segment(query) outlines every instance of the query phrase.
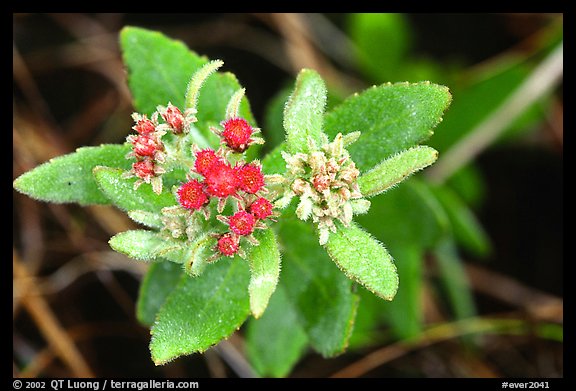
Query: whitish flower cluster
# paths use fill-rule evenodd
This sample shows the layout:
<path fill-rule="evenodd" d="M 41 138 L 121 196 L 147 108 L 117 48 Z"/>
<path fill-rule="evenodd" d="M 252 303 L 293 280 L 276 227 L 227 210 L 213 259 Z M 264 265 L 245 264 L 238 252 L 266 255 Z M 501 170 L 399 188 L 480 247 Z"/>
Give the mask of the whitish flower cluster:
<path fill-rule="evenodd" d="M 317 225 L 319 232 L 319 241 L 323 246 L 328 241 L 329 233 L 336 231 L 335 218 L 347 226 L 351 223 L 354 214 L 367 212 L 371 203 L 363 197 L 358 186 L 357 180 L 360 173 L 351 159 L 345 146 L 355 141 L 359 136 L 359 131 L 344 136 L 339 133 L 331 143 L 324 134 L 322 144 L 319 148 L 314 141 L 308 139 L 309 154 L 301 153 L 290 154 L 282 151 L 282 155 L 286 163 L 288 188 L 283 197 L 276 202 L 276 206 L 280 208 L 286 207 L 294 196 L 298 196 L 300 200 L 296 210 L 297 217 L 303 220 L 307 220 L 311 217 L 313 222 Z"/>

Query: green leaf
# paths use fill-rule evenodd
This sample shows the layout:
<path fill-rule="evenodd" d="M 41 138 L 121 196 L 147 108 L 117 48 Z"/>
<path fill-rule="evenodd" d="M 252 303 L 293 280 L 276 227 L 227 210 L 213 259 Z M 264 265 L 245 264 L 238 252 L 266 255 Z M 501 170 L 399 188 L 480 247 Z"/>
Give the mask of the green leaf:
<path fill-rule="evenodd" d="M 487 256 L 491 250 L 491 246 L 490 241 L 482 226 L 479 222 L 474 214 L 470 209 L 453 190 L 446 186 L 438 186 L 431 189 L 445 210 L 451 224 L 454 237 L 460 245 L 464 248 L 478 256 L 483 257 Z"/>
<path fill-rule="evenodd" d="M 178 107 L 183 108 L 185 103 L 185 95 L 191 75 L 207 62 L 207 58 L 199 56 L 193 52 L 182 42 L 171 39 L 160 33 L 130 26 L 123 28 L 120 34 L 120 41 L 123 57 L 123 61 L 128 71 L 128 83 L 133 96 L 133 104 L 138 112 L 150 115 L 155 111 L 158 105 L 165 105 L 169 102 Z"/>
<path fill-rule="evenodd" d="M 415 244 L 424 249 L 432 249 L 437 242 L 449 232 L 450 224 L 444 209 L 437 199 L 427 183 L 417 178 L 413 177 L 407 180 L 400 186 L 394 187 L 384 194 L 371 199 L 370 211 L 366 214 L 355 216 L 355 221 L 361 225 L 379 240 L 388 245 L 396 243 L 400 243 L 408 245 Z"/>
<path fill-rule="evenodd" d="M 292 87 L 284 87 L 277 92 L 268 102 L 265 108 L 263 133 L 266 139 L 265 150 L 271 150 L 284 142 L 285 138 L 285 132 L 283 124 L 284 110 L 286 103 L 292 92 Z"/>
<path fill-rule="evenodd" d="M 360 188 L 362 195 L 366 197 L 372 197 L 385 191 L 392 186 L 402 181 L 412 174 L 430 165 L 436 160 L 438 155 L 437 151 L 432 148 L 425 146 L 417 146 L 396 154 L 383 161 L 372 169 L 361 176 L 358 180 L 358 184 Z"/>
<path fill-rule="evenodd" d="M 109 144 L 96 147 L 79 147 L 75 152 L 54 158 L 19 176 L 13 183 L 15 189 L 35 199 L 57 203 L 78 203 L 82 205 L 99 204 L 109 204 L 108 198 L 99 189 L 92 175 L 92 169 L 98 165 L 108 165 L 114 167 L 129 168 L 131 164 L 124 156 L 130 151 L 129 146 Z"/>
<path fill-rule="evenodd" d="M 282 156 L 282 151 L 286 151 L 286 143 L 280 144 L 266 155 L 262 161 L 262 169 L 264 173 L 268 175 L 273 174 L 283 174 L 286 170 L 286 163 Z"/>
<path fill-rule="evenodd" d="M 343 352 L 348 345 L 348 341 L 352 332 L 358 301 L 358 296 L 352 292 L 352 282 L 343 275 L 329 258 L 324 250 L 318 243 L 311 225 L 296 219 L 287 217 L 278 222 L 280 236 L 283 246 L 283 259 L 280 280 L 285 288 L 289 299 L 296 309 L 300 323 L 306 332 L 312 347 L 326 357 L 334 356 Z M 283 327 L 292 327 L 290 324 Z"/>
<path fill-rule="evenodd" d="M 149 212 L 142 210 L 135 210 L 131 211 L 128 211 L 128 215 L 132 220 L 145 226 L 150 228 L 159 229 L 163 228 L 164 225 L 162 221 L 161 216 L 157 213 Z"/>
<path fill-rule="evenodd" d="M 441 121 L 443 113 L 451 102 L 451 95 L 447 87 L 425 82 L 411 84 L 407 83 L 386 84 L 372 87 L 359 94 L 355 94 L 326 114 L 324 121 L 324 132 L 332 139 L 340 132 L 345 134 L 360 130 L 362 133 L 358 141 L 348 147 L 351 157 L 361 172 L 365 172 L 392 155 L 422 142 L 429 138 L 433 133 L 432 129 Z"/>
<path fill-rule="evenodd" d="M 247 264 L 237 257 L 235 259 L 217 262 L 207 267 L 201 278 L 192 278 L 187 275 L 182 276 L 175 290 L 171 293 L 158 313 L 156 321 L 151 330 L 152 337 L 150 347 L 153 361 L 158 365 L 164 364 L 180 356 L 204 351 L 224 338 L 229 336 L 240 327 L 250 313 L 249 298 L 247 292 L 250 274 Z"/>
<path fill-rule="evenodd" d="M 495 111 L 510 95 L 516 89 L 532 74 L 533 66 L 523 57 L 508 56 L 503 60 L 499 61 L 488 67 L 484 68 L 484 71 L 466 78 L 466 83 L 453 86 L 454 102 L 438 129 L 437 135 L 431 140 L 430 145 L 442 152 L 446 151 L 469 133 Z M 529 106 L 522 114 L 518 116 L 502 134 L 498 140 L 502 140 L 534 128 L 535 124 L 544 118 L 546 98 L 544 100 Z"/>
<path fill-rule="evenodd" d="M 343 272 L 350 278 L 359 283 L 378 296 L 392 301 L 398 289 L 398 275 L 391 256 L 385 248 L 376 239 L 353 223 L 347 228 L 337 221 L 337 231 L 330 234 L 325 247 L 329 255 Z"/>
<path fill-rule="evenodd" d="M 176 200 L 173 194 L 164 186 L 162 193 L 156 195 L 149 184 L 142 184 L 134 191 L 134 184 L 138 178 L 122 178 L 123 170 L 114 168 L 98 166 L 93 169 L 94 176 L 102 193 L 106 195 L 113 204 L 123 210 L 127 211 L 140 210 L 159 213 L 163 207 L 171 206 L 176 204 Z"/>
<path fill-rule="evenodd" d="M 140 286 L 136 309 L 136 316 L 141 323 L 147 326 L 152 326 L 156 318 L 156 315 L 168 296 L 175 288 L 183 273 L 181 265 L 170 262 L 159 262 L 151 264 Z"/>
<path fill-rule="evenodd" d="M 131 230 L 119 233 L 110 238 L 109 243 L 112 248 L 116 251 L 137 260 L 148 261 L 152 261 L 162 257 L 166 257 L 171 260 L 173 259 L 178 263 L 183 263 L 185 259 L 179 259 L 179 256 L 173 256 L 174 253 L 181 254 L 181 247 L 180 243 L 168 239 L 155 232 L 146 230 Z"/>
<path fill-rule="evenodd" d="M 251 311 L 255 318 L 259 318 L 264 312 L 268 304 L 270 298 L 277 286 L 280 272 L 280 267 L 281 259 L 275 234 L 270 228 L 262 231 L 258 231 L 254 233 L 254 237 L 258 240 L 260 244 L 251 248 L 248 255 L 251 271 L 251 277 L 249 286 L 250 302 Z"/>
<path fill-rule="evenodd" d="M 201 275 L 208 264 L 207 260 L 213 253 L 212 249 L 217 242 L 216 238 L 211 236 L 210 232 L 208 232 L 200 236 L 187 246 L 187 250 L 185 256 L 185 272 L 194 277 Z"/>
<path fill-rule="evenodd" d="M 355 44 L 357 59 L 362 70 L 374 80 L 380 82 L 394 80 L 407 65 L 407 61 L 403 61 L 411 45 L 410 27 L 404 15 L 395 13 L 350 13 L 349 17 L 348 30 L 351 38 Z"/>
<path fill-rule="evenodd" d="M 326 98 L 327 94 L 326 87 L 323 80 L 316 71 L 309 69 L 303 69 L 297 76 L 296 83 L 293 91 L 285 106 L 284 113 L 284 126 L 286 133 L 287 148 L 292 153 L 302 152 L 305 153 L 309 152 L 308 138 L 312 139 L 317 145 L 321 145 L 324 110 L 326 106 Z"/>
<path fill-rule="evenodd" d="M 283 377 L 289 374 L 294 366 L 305 352 L 308 339 L 304 330 L 299 323 L 298 313 L 289 299 L 284 287 L 280 283 L 271 298 L 267 310 L 260 319 L 249 319 L 246 335 L 246 353 L 253 367 L 260 376 Z"/>
<path fill-rule="evenodd" d="M 393 301 L 382 306 L 382 316 L 390 326 L 395 336 L 401 339 L 410 338 L 418 336 L 422 329 L 423 309 L 422 302 L 422 287 L 424 278 L 423 271 L 423 251 L 418 245 L 402 243 L 389 244 L 389 251 L 394 254 L 399 275 L 402 282 L 401 288 L 398 292 Z"/>
<path fill-rule="evenodd" d="M 474 302 L 474 300 L 468 279 L 462 260 L 458 257 L 458 253 L 454 243 L 448 236 L 436 246 L 434 253 L 439 273 L 440 280 L 447 295 L 454 314 L 457 319 L 462 319 L 475 316 L 477 311 Z"/>

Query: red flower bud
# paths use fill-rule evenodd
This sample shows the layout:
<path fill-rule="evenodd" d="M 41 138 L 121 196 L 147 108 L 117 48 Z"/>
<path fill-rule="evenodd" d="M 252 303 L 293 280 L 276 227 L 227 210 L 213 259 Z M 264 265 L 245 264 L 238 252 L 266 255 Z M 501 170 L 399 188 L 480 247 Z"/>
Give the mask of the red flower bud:
<path fill-rule="evenodd" d="M 245 164 L 236 168 L 237 173 L 238 171 L 239 185 L 240 189 L 250 194 L 254 194 L 260 190 L 264 185 L 264 177 L 259 166 L 248 163 L 250 164 Z"/>
<path fill-rule="evenodd" d="M 218 249 L 221 254 L 232 257 L 239 249 L 239 238 L 234 236 L 228 233 L 221 236 L 218 241 L 217 246 Z"/>
<path fill-rule="evenodd" d="M 134 153 L 138 156 L 142 156 L 140 157 L 146 156 L 153 157 L 156 151 L 162 149 L 162 145 L 153 137 L 147 134 L 145 135 L 140 135 L 134 138 L 132 142 L 134 147 Z"/>
<path fill-rule="evenodd" d="M 145 180 L 155 175 L 155 168 L 154 164 L 151 160 L 145 159 L 147 160 L 136 161 L 132 166 L 135 175 L 140 178 Z"/>
<path fill-rule="evenodd" d="M 195 167 L 196 172 L 204 176 L 205 176 L 210 172 L 213 165 L 219 162 L 222 162 L 222 159 L 216 155 L 215 151 L 211 149 L 204 149 L 206 150 L 201 150 L 196 153 Z"/>
<path fill-rule="evenodd" d="M 209 198 L 203 190 L 203 185 L 198 180 L 194 179 L 190 181 L 181 185 L 177 192 L 180 205 L 187 209 L 193 209 L 198 210 L 205 204 L 209 202 Z"/>
<path fill-rule="evenodd" d="M 205 174 L 205 178 L 206 190 L 209 195 L 223 198 L 235 194 L 238 188 L 239 182 L 237 173 L 235 169 L 225 162 L 221 161 L 216 161 Z"/>
<path fill-rule="evenodd" d="M 255 217 L 261 220 L 265 219 L 271 215 L 272 215 L 272 211 L 273 207 L 272 203 L 268 200 L 266 198 L 260 197 L 250 205 L 249 210 Z"/>
<path fill-rule="evenodd" d="M 177 134 L 182 133 L 183 129 L 184 121 L 184 117 L 178 107 L 169 104 L 166 109 L 161 115 L 166 122 L 173 130 Z"/>
<path fill-rule="evenodd" d="M 237 152 L 244 152 L 248 147 L 251 140 L 250 138 L 253 132 L 253 130 L 249 123 L 244 118 L 233 118 L 223 122 L 224 129 L 221 136 L 222 136 L 227 146 Z"/>
<path fill-rule="evenodd" d="M 229 224 L 231 231 L 238 235 L 248 235 L 252 233 L 254 229 L 256 222 L 256 218 L 251 214 L 245 211 L 239 211 L 229 218 Z"/>
<path fill-rule="evenodd" d="M 136 124 L 133 128 L 137 132 L 142 135 L 146 135 L 151 133 L 155 131 L 155 126 L 153 122 L 144 115 L 139 119 L 138 120 Z"/>

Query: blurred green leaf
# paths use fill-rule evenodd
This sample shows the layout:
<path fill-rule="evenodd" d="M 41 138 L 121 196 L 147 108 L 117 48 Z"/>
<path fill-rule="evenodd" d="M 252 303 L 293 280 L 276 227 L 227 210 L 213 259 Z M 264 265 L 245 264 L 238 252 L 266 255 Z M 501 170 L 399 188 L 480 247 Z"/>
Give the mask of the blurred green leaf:
<path fill-rule="evenodd" d="M 353 294 L 351 281 L 345 277 L 329 258 L 324 250 L 318 243 L 311 225 L 296 219 L 287 217 L 278 222 L 280 239 L 283 245 L 283 266 L 280 279 L 285 287 L 288 298 L 296 310 L 300 323 L 306 332 L 312 347 L 326 357 L 333 356 L 343 352 L 347 346 L 353 327 L 358 301 L 357 295 Z"/>
<path fill-rule="evenodd" d="M 422 142 L 429 138 L 433 133 L 432 129 L 440 122 L 444 113 L 451 101 L 451 95 L 447 87 L 426 82 L 411 84 L 407 83 L 387 84 L 372 87 L 348 98 L 325 115 L 324 131 L 332 139 L 340 132 L 344 134 L 359 131 L 363 132 L 358 140 L 347 148 L 361 172 L 365 172 L 392 155 Z"/>
<path fill-rule="evenodd" d="M 269 100 L 265 108 L 263 133 L 266 139 L 265 149 L 269 151 L 273 149 L 284 142 L 285 138 L 285 132 L 283 124 L 284 114 L 284 108 L 292 92 L 293 87 L 289 86 L 281 89 Z"/>
<path fill-rule="evenodd" d="M 411 46 L 412 40 L 410 26 L 404 15 L 396 13 L 349 13 L 348 30 L 350 37 L 355 45 L 356 53 L 360 68 L 374 81 L 379 83 L 389 81 L 400 81 L 397 77 L 407 63 L 405 59 Z"/>
<path fill-rule="evenodd" d="M 284 377 L 290 373 L 294 366 L 305 352 L 308 339 L 306 333 L 299 323 L 298 314 L 288 297 L 283 286 L 280 283 L 271 298 L 267 309 L 260 319 L 249 319 L 246 335 L 246 353 L 253 367 L 260 376 Z"/>
<path fill-rule="evenodd" d="M 438 266 L 439 276 L 441 282 L 449 298 L 448 303 L 451 305 L 454 316 L 458 319 L 468 318 L 476 315 L 476 307 L 467 276 L 463 263 L 459 257 L 453 240 L 448 237 L 439 242 L 434 251 L 435 258 Z"/>
<path fill-rule="evenodd" d="M 234 259 L 217 262 L 207 267 L 201 278 L 192 278 L 185 274 L 181 278 L 176 288 L 171 292 L 159 311 L 155 323 L 151 330 L 152 338 L 150 344 L 150 348 L 153 360 L 157 365 L 164 364 L 180 356 L 204 351 L 224 338 L 229 336 L 240 327 L 250 313 L 248 291 L 250 273 L 247 263 L 237 257 Z"/>
<path fill-rule="evenodd" d="M 109 144 L 96 147 L 79 147 L 75 152 L 54 158 L 19 176 L 13 183 L 13 187 L 20 192 L 38 200 L 57 203 L 77 203 L 81 205 L 100 204 L 110 204 L 110 199 L 100 191 L 92 174 L 92 169 L 99 165 L 106 165 L 127 169 L 132 165 L 125 157 L 131 148 L 126 145 Z"/>
<path fill-rule="evenodd" d="M 424 276 L 423 273 L 423 250 L 416 245 L 393 243 L 388 246 L 390 252 L 394 254 L 396 266 L 401 279 L 401 287 L 393 301 L 381 306 L 382 312 L 382 316 L 391 327 L 395 336 L 399 338 L 409 338 L 418 336 L 422 329 L 422 288 Z"/>
<path fill-rule="evenodd" d="M 164 185 L 162 193 L 156 195 L 149 184 L 142 184 L 134 191 L 134 184 L 138 178 L 122 178 L 123 170 L 109 167 L 98 166 L 93 169 L 94 177 L 100 189 L 114 205 L 121 209 L 126 211 L 137 210 L 142 210 L 150 212 L 159 213 L 163 207 L 171 206 L 176 204 L 176 198 Z"/>
<path fill-rule="evenodd" d="M 157 262 L 151 264 L 148 269 L 140 286 L 137 302 L 136 311 L 136 316 L 141 323 L 149 327 L 153 325 L 157 313 L 170 293 L 174 290 L 183 273 L 182 265 L 170 262 Z"/>
<path fill-rule="evenodd" d="M 491 249 L 490 241 L 482 226 L 468 206 L 464 203 L 458 195 L 447 186 L 439 186 L 431 188 L 435 195 L 444 208 L 451 224 L 454 237 L 461 246 L 476 255 L 482 257 L 487 256 Z"/>
<path fill-rule="evenodd" d="M 355 220 L 378 239 L 387 245 L 398 243 L 413 245 L 423 248 L 432 248 L 449 230 L 449 222 L 444 210 L 432 192 L 428 184 L 422 180 L 413 177 L 403 182 L 402 186 L 394 187 L 387 192 L 371 199 L 371 206 L 368 214 L 355 216 Z"/>
<path fill-rule="evenodd" d="M 521 57 L 507 57 L 506 59 L 495 63 L 483 71 L 472 75 L 465 84 L 454 85 L 452 91 L 454 98 L 454 102 L 441 123 L 438 127 L 436 136 L 431 140 L 430 145 L 442 152 L 447 150 L 471 131 L 495 111 L 526 78 L 531 74 L 532 66 Z M 500 138 L 502 140 L 529 130 L 538 121 L 544 118 L 544 111 L 540 102 L 532 105 L 527 109 L 505 130 Z"/>
<path fill-rule="evenodd" d="M 309 69 L 304 69 L 298 74 L 294 89 L 287 102 L 284 109 L 284 120 L 283 124 L 286 132 L 286 138 L 287 148 L 289 152 L 294 153 L 300 152 L 309 153 L 308 138 L 312 139 L 320 147 L 322 139 L 321 140 L 324 112 L 326 107 L 327 91 L 323 80 L 316 71 Z"/>

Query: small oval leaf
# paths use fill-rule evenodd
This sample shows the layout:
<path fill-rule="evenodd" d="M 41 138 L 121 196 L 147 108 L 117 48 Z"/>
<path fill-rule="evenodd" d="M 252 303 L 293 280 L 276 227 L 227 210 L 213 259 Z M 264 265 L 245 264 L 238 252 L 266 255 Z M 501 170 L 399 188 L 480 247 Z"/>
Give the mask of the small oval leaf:
<path fill-rule="evenodd" d="M 367 171 L 389 156 L 423 142 L 433 134 L 433 128 L 439 124 L 445 111 L 451 102 L 451 94 L 447 87 L 427 82 L 407 83 L 385 84 L 367 89 L 346 99 L 332 110 L 326 114 L 324 124 L 324 132 L 332 139 L 339 133 L 347 134 L 359 130 L 361 134 L 358 141 L 348 147 L 351 157 L 361 172 Z"/>
<path fill-rule="evenodd" d="M 260 244 L 251 248 L 248 257 L 250 263 L 251 273 L 251 277 L 249 287 L 251 313 L 258 319 L 264 312 L 268 304 L 268 302 L 275 290 L 279 279 L 281 258 L 276 237 L 274 233 L 270 228 L 265 230 L 255 232 L 254 235 Z"/>
<path fill-rule="evenodd" d="M 92 174 L 92 170 L 95 166 L 106 165 L 114 167 L 129 168 L 131 163 L 125 157 L 131 148 L 127 145 L 116 145 L 111 144 L 95 147 L 86 147 L 78 148 L 75 152 L 54 158 L 21 175 L 14 181 L 13 185 L 16 190 L 38 200 L 59 203 L 70 203 L 75 202 L 82 205 L 99 204 L 109 204 L 110 202 L 107 196 L 100 191 Z"/>
<path fill-rule="evenodd" d="M 326 104 L 327 91 L 323 80 L 316 71 L 309 69 L 303 69 L 298 75 L 293 93 L 289 98 L 285 106 L 284 113 L 284 126 L 286 133 L 286 139 L 288 150 L 292 153 L 302 152 L 305 153 L 309 152 L 308 141 L 309 137 L 320 146 L 322 139 L 322 133 L 324 112 Z"/>
<path fill-rule="evenodd" d="M 161 257 L 165 257 L 178 263 L 182 263 L 184 259 L 178 262 L 178 257 L 170 257 L 170 253 L 181 252 L 181 246 L 176 242 L 168 240 L 154 232 L 146 230 L 130 230 L 114 235 L 109 241 L 110 246 L 116 251 L 124 254 L 134 259 L 144 261 L 153 261 Z"/>
<path fill-rule="evenodd" d="M 229 336 L 243 324 L 249 314 L 249 300 L 247 292 L 250 272 L 246 263 L 237 257 L 231 261 L 227 259 L 210 265 L 200 278 L 192 278 L 184 273 L 176 288 L 169 296 L 158 313 L 156 321 L 151 330 L 152 337 L 150 347 L 153 361 L 158 365 L 164 364 L 180 356 L 204 351 Z"/>
<path fill-rule="evenodd" d="M 341 223 L 337 222 L 337 232 L 331 233 L 325 247 L 329 255 L 344 273 L 350 278 L 356 281 L 381 298 L 388 300 L 392 300 L 397 292 L 399 280 L 395 265 L 391 256 L 382 244 L 365 231 L 353 224 L 345 228 Z"/>
<path fill-rule="evenodd" d="M 110 200 L 116 206 L 123 210 L 141 210 L 159 213 L 163 207 L 171 206 L 176 204 L 176 200 L 173 194 L 165 187 L 159 195 L 153 192 L 152 187 L 148 184 L 142 184 L 135 191 L 134 184 L 137 178 L 122 178 L 123 170 L 107 167 L 98 166 L 93 169 L 93 173 L 100 189 Z"/>
<path fill-rule="evenodd" d="M 363 174 L 358 180 L 358 184 L 360 188 L 362 195 L 366 197 L 371 197 L 379 194 L 402 181 L 412 174 L 430 165 L 436 161 L 438 154 L 436 150 L 427 146 L 417 146 L 396 154 L 386 159 L 369 171 Z"/>

